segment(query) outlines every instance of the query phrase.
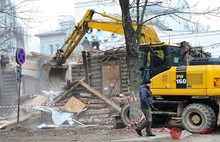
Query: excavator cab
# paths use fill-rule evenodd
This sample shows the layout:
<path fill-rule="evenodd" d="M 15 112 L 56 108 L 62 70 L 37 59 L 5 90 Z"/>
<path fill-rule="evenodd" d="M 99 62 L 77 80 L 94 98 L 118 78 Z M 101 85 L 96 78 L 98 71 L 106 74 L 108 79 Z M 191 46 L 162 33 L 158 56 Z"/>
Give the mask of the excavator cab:
<path fill-rule="evenodd" d="M 159 44 L 157 44 L 141 45 L 140 48 L 141 59 L 142 65 L 141 69 L 144 81 L 145 80 L 147 80 L 155 76 L 160 73 L 165 71 L 169 69 L 173 66 L 179 66 L 183 65 L 183 61 L 182 50 L 178 45 L 171 45 L 163 43 Z"/>

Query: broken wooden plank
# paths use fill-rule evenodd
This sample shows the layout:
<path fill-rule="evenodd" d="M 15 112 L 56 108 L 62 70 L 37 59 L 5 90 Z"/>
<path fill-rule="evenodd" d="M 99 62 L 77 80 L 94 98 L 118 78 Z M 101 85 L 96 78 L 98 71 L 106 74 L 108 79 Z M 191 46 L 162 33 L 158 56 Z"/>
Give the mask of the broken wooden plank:
<path fill-rule="evenodd" d="M 80 98 L 80 100 L 86 104 L 104 104 L 102 103 L 106 104 L 103 100 L 99 98 L 95 98 L 96 97 L 98 96 L 96 96 L 93 98 Z"/>
<path fill-rule="evenodd" d="M 93 93 L 101 99 L 103 100 L 113 108 L 117 111 L 121 113 L 122 109 L 121 107 L 120 107 L 115 103 L 106 97 L 96 90 L 90 86 L 82 80 L 78 82 L 80 83 L 80 84 Z"/>
<path fill-rule="evenodd" d="M 100 109 L 89 109 L 84 112 L 83 111 L 83 115 L 92 115 L 105 114 L 109 114 L 113 111 L 115 111 L 111 108 L 102 108 Z"/>
<path fill-rule="evenodd" d="M 74 97 L 72 96 L 69 100 L 64 106 L 63 108 L 64 110 L 69 112 L 73 112 L 77 113 L 82 111 L 85 106 L 86 105 Z"/>
<path fill-rule="evenodd" d="M 19 118 L 20 122 L 30 118 L 41 113 L 40 111 L 34 111 L 36 112 L 32 112 L 25 115 L 21 117 L 20 116 L 20 120 Z M 0 129 L 4 128 L 10 125 L 17 123 L 17 119 L 18 118 L 14 119 L 5 123 L 0 125 Z"/>
<path fill-rule="evenodd" d="M 62 93 L 62 94 L 55 98 L 54 103 L 56 103 L 62 100 L 73 90 L 79 85 L 81 81 L 85 80 L 85 77 L 83 78 L 75 84 L 68 90 Z"/>
<path fill-rule="evenodd" d="M 80 97 L 89 98 L 93 98 L 92 94 L 84 93 L 80 93 Z"/>
<path fill-rule="evenodd" d="M 92 109 L 97 109 L 106 108 L 107 106 L 106 105 L 108 104 L 104 103 L 106 104 L 87 104 L 86 107 Z"/>

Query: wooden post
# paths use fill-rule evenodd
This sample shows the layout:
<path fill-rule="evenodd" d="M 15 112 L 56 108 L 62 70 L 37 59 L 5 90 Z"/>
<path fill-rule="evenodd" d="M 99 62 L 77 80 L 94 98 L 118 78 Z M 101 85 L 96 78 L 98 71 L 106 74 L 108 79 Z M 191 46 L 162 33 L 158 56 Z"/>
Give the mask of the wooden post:
<path fill-rule="evenodd" d="M 85 82 L 90 85 L 89 72 L 88 64 L 88 60 L 86 54 L 87 52 L 86 51 L 82 51 L 83 65 L 84 65 L 85 73 Z"/>

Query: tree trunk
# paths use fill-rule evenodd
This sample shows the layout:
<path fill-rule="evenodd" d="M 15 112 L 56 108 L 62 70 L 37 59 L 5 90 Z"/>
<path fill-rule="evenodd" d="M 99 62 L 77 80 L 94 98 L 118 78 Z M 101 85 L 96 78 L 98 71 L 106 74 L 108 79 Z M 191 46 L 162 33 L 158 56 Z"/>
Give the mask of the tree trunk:
<path fill-rule="evenodd" d="M 141 76 L 140 67 L 140 61 L 138 57 L 136 56 L 129 56 L 128 61 L 129 67 L 130 83 L 130 97 L 133 98 L 139 98 L 139 88 L 142 80 Z M 130 119 L 132 122 L 136 122 L 140 121 L 141 114 L 140 103 L 139 101 L 131 99 L 130 106 Z"/>
<path fill-rule="evenodd" d="M 127 59 L 129 70 L 130 91 L 130 96 L 131 98 L 136 97 L 134 98 L 139 98 L 139 89 L 141 80 L 140 63 L 138 56 L 138 50 L 139 46 L 137 41 L 137 37 L 135 31 L 133 27 L 131 18 L 129 12 L 129 0 L 119 0 L 122 12 L 122 14 L 123 28 L 125 33 L 126 47 L 127 55 Z M 141 116 L 140 103 L 139 101 L 131 101 L 130 104 L 130 119 L 133 123 L 134 120 L 135 122 L 139 121 Z"/>

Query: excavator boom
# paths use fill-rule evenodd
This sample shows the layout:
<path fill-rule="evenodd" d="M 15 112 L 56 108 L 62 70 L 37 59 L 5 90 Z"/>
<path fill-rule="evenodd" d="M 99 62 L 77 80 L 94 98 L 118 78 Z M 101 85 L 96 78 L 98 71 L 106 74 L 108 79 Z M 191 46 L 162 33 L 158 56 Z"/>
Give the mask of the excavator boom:
<path fill-rule="evenodd" d="M 79 43 L 84 36 L 89 30 L 91 28 L 98 29 L 104 31 L 111 32 L 119 34 L 124 35 L 124 32 L 121 18 L 105 13 L 98 13 L 91 9 L 86 11 L 86 13 L 82 19 L 78 24 L 70 35 L 66 40 L 65 43 L 61 49 L 57 50 L 56 57 L 53 58 L 57 65 L 61 65 L 64 64 L 69 57 L 70 55 Z M 149 25 L 145 24 L 142 27 L 142 32 L 141 36 L 140 43 L 144 44 L 148 44 L 154 42 L 159 42 L 159 39 L 153 27 Z M 93 16 L 95 13 L 107 18 L 111 20 L 108 21 L 96 20 L 92 20 Z M 134 29 L 136 29 L 138 25 L 134 24 Z M 66 47 L 65 51 L 64 47 Z"/>

